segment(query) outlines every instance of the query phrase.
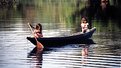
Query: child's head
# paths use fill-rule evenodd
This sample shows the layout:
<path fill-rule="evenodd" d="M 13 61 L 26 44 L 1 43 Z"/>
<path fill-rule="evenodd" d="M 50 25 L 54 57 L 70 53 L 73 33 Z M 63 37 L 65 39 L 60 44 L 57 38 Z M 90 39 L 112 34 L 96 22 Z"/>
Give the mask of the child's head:
<path fill-rule="evenodd" d="M 82 23 L 87 23 L 87 21 L 86 17 L 82 17 L 82 20 L 81 18 Z"/>
<path fill-rule="evenodd" d="M 39 22 L 38 26 L 39 25 L 41 30 L 42 30 L 42 26 Z"/>
<path fill-rule="evenodd" d="M 40 28 L 40 26 L 38 25 L 36 25 L 36 29 L 39 30 Z"/>
<path fill-rule="evenodd" d="M 40 30 L 42 30 L 42 26 L 39 22 L 37 25 L 38 26 Z"/>

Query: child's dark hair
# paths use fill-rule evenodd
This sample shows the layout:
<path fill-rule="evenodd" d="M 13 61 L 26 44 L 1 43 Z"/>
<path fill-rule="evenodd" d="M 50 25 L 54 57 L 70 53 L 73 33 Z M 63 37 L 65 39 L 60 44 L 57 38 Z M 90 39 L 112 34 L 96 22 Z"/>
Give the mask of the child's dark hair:
<path fill-rule="evenodd" d="M 83 16 L 82 15 L 81 19 L 84 18 L 85 18 L 86 21 L 88 22 L 88 21 L 87 17 Z"/>
<path fill-rule="evenodd" d="M 84 18 L 86 19 L 87 22 L 87 17 L 83 16 L 82 15 L 81 19 Z"/>
<path fill-rule="evenodd" d="M 42 30 L 42 26 L 39 22 L 38 24 L 40 28 L 40 30 Z"/>
<path fill-rule="evenodd" d="M 40 29 L 40 26 L 38 25 L 37 24 L 35 28 L 37 29 Z"/>
<path fill-rule="evenodd" d="M 42 35 L 42 25 L 40 23 L 36 24 L 40 27 L 40 32 Z"/>

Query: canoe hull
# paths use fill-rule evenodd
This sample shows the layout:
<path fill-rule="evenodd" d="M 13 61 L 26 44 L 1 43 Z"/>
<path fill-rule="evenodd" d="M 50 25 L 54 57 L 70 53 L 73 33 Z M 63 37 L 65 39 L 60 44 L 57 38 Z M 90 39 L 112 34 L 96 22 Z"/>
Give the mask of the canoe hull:
<path fill-rule="evenodd" d="M 91 29 L 90 30 L 90 31 L 86 33 L 82 34 L 72 35 L 74 36 L 60 37 L 53 37 L 47 38 L 45 37 L 41 38 L 37 38 L 38 41 L 44 45 L 48 45 L 52 46 L 55 45 L 59 45 L 72 44 L 91 44 L 92 42 L 92 40 L 90 39 L 95 31 L 96 29 L 97 28 L 93 28 Z M 28 40 L 35 45 L 36 45 L 36 41 L 34 37 L 27 37 Z"/>

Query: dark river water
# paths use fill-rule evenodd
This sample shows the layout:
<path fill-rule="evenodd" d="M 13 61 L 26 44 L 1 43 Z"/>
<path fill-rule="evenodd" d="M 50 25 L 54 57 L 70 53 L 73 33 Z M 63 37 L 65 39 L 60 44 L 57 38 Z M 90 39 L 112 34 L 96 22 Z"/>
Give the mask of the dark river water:
<path fill-rule="evenodd" d="M 51 47 L 47 48 L 42 51 L 36 50 L 35 46 L 25 38 L 32 35 L 32 34 L 27 24 L 29 22 L 33 24 L 34 25 L 38 23 L 41 23 L 43 27 L 43 33 L 44 37 L 52 37 L 70 35 L 77 32 L 81 31 L 80 26 L 78 26 L 80 18 L 78 15 L 76 19 L 72 21 L 73 15 L 74 12 L 75 14 L 76 7 L 74 7 L 76 3 L 74 3 L 78 0 L 72 1 L 74 0 L 70 0 L 68 5 L 68 1 L 62 1 L 50 2 L 51 0 L 44 1 L 40 0 L 30 2 L 26 2 L 22 1 L 18 2 L 21 3 L 14 7 L 9 9 L 5 7 L 4 8 L 0 8 L 0 68 L 121 68 L 121 29 L 120 25 L 121 25 L 120 19 L 110 19 L 106 18 L 106 19 L 95 18 L 91 19 L 92 24 L 91 22 L 92 27 L 96 27 L 96 31 L 93 35 L 91 39 L 93 40 L 95 44 L 73 44 L 65 45 L 58 47 Z M 81 9 L 83 9 L 85 2 L 81 1 L 82 5 Z"/>

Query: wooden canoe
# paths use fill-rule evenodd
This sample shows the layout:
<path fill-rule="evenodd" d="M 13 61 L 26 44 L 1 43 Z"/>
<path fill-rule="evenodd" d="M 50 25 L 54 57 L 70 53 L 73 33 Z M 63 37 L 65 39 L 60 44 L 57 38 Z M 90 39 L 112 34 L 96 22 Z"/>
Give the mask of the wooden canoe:
<path fill-rule="evenodd" d="M 46 45 L 52 46 L 55 45 L 59 45 L 72 44 L 89 44 L 93 43 L 91 39 L 90 39 L 95 31 L 96 31 L 96 28 L 95 27 L 89 30 L 89 31 L 85 33 L 81 33 L 75 34 L 71 36 L 61 37 L 49 37 L 37 38 L 37 40 L 45 46 Z M 36 45 L 36 41 L 34 37 L 27 37 L 28 40 L 35 45 Z"/>

